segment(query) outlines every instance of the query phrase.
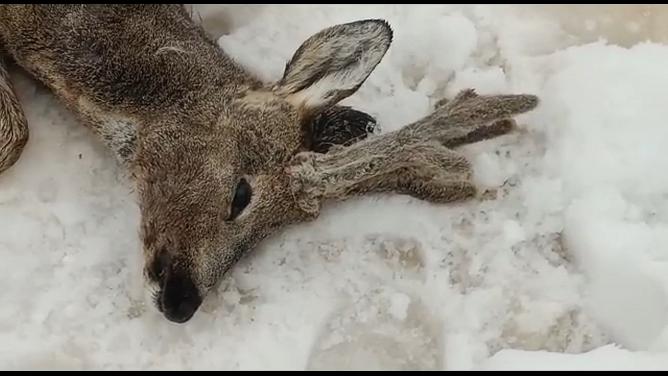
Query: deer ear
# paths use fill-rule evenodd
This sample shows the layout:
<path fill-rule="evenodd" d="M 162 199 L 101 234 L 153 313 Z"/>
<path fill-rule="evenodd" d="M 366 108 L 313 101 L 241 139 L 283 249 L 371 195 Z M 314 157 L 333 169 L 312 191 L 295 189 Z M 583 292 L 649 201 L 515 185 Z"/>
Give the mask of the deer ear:
<path fill-rule="evenodd" d="M 392 30 L 386 21 L 372 19 L 337 25 L 323 30 L 306 40 L 299 48 L 287 64 L 283 77 L 278 83 L 276 89 L 277 93 L 286 97 L 293 105 L 310 110 L 317 110 L 333 105 L 356 92 L 383 58 L 391 43 L 393 36 Z"/>

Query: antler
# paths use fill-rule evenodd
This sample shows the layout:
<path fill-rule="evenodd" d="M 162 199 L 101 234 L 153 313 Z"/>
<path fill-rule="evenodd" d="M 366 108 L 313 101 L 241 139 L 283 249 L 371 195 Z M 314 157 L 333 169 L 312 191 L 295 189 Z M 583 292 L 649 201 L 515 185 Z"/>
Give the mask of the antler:
<path fill-rule="evenodd" d="M 511 131 L 513 123 L 511 117 L 527 112 L 535 108 L 539 102 L 537 97 L 533 95 L 508 95 L 478 96 L 472 88 L 460 92 L 453 100 L 446 103 L 439 102 L 434 112 L 420 120 L 407 126 L 399 131 L 407 131 L 414 130 L 419 133 L 421 138 L 432 138 L 449 147 L 455 147 L 467 143 L 477 142 L 487 138 L 496 137 Z"/>
<path fill-rule="evenodd" d="M 298 154 L 286 171 L 292 177 L 291 188 L 299 206 L 307 212 L 317 212 L 322 201 L 328 199 L 342 200 L 351 196 L 373 192 L 392 192 L 409 195 L 427 201 L 441 203 L 452 202 L 475 196 L 476 189 L 471 180 L 471 165 L 463 156 L 448 148 L 505 134 L 512 129 L 513 121 L 509 118 L 533 110 L 539 103 L 538 97 L 531 95 L 507 95 L 479 96 L 472 90 L 463 90 L 451 102 L 439 103 L 433 113 L 396 131 L 366 139 L 350 146 L 332 148 L 327 155 L 308 152 Z"/>

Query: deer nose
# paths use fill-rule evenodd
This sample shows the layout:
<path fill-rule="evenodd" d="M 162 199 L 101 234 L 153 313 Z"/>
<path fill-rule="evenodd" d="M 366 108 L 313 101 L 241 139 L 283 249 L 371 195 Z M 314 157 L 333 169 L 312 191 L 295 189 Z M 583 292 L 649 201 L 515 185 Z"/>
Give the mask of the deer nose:
<path fill-rule="evenodd" d="M 191 319 L 203 301 L 198 290 L 190 277 L 186 275 L 172 274 L 168 274 L 163 287 L 162 286 L 161 302 L 163 314 L 169 320 L 176 323 L 184 323 Z"/>

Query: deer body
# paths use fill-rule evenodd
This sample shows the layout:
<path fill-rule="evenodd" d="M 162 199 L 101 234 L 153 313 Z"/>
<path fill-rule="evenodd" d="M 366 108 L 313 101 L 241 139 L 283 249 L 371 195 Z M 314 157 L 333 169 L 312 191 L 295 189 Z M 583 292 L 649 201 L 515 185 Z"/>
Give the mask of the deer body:
<path fill-rule="evenodd" d="M 0 32 L 3 47 L 24 68 L 45 84 L 72 110 L 103 139 L 124 162 L 131 162 L 134 147 L 122 142 L 135 140 L 139 131 L 150 133 L 157 128 L 166 128 L 171 123 L 189 124 L 187 131 L 214 126 L 226 101 L 250 87 L 258 87 L 262 84 L 248 74 L 203 35 L 201 30 L 190 21 L 183 7 L 172 5 L 106 5 L 45 5 L 0 6 Z"/>
<path fill-rule="evenodd" d="M 333 26 L 312 36 L 295 52 L 280 81 L 269 85 L 255 78 L 210 40 L 181 5 L 0 5 L 0 49 L 44 84 L 108 145 L 135 180 L 141 214 L 141 236 L 144 248 L 146 277 L 156 288 L 156 305 L 170 321 L 185 322 L 191 318 L 206 295 L 239 258 L 268 235 L 286 225 L 316 218 L 322 201 L 375 192 L 397 192 L 440 203 L 470 198 L 475 192 L 467 160 L 448 148 L 508 133 L 510 116 L 533 109 L 538 101 L 531 95 L 480 97 L 467 90 L 425 118 L 397 132 L 366 140 L 368 115 L 335 105 L 358 89 L 381 60 L 390 45 L 393 32 L 383 20 L 368 20 Z M 28 138 L 27 125 L 4 68 L 0 69 L 0 172 L 15 164 Z"/>

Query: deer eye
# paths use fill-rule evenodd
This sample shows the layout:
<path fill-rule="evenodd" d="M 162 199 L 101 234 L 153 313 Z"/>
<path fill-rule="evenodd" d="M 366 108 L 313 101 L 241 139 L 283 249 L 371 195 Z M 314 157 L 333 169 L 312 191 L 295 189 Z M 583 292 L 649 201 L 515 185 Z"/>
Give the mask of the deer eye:
<path fill-rule="evenodd" d="M 232 201 L 230 215 L 227 221 L 231 221 L 238 217 L 251 201 L 252 193 L 252 189 L 250 185 L 246 180 L 242 178 L 238 183 L 236 187 L 234 197 Z"/>

